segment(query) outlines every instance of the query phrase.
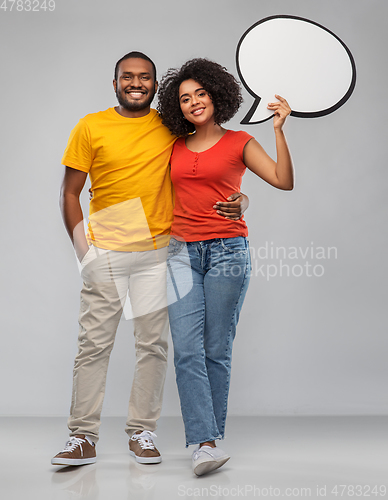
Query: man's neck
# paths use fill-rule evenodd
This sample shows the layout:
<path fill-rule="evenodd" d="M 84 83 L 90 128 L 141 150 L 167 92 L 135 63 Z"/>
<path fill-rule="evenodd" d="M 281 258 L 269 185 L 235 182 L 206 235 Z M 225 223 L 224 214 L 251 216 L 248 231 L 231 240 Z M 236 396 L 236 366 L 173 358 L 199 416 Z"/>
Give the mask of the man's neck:
<path fill-rule="evenodd" d="M 133 118 L 138 118 L 143 117 L 149 114 L 150 112 L 150 106 L 144 109 L 136 111 L 132 111 L 128 110 L 120 105 L 114 108 L 117 113 L 124 117 Z"/>

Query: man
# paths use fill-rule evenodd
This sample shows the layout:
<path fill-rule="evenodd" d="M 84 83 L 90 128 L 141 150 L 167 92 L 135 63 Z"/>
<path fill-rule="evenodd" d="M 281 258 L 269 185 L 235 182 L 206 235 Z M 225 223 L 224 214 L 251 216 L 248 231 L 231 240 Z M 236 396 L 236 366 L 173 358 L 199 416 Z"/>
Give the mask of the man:
<path fill-rule="evenodd" d="M 70 438 L 64 449 L 51 460 L 52 465 L 79 465 L 95 463 L 100 421 L 108 363 L 120 317 L 128 294 L 133 318 L 136 354 L 135 374 L 131 392 L 126 429 L 129 439 L 130 454 L 140 463 L 161 463 L 161 456 L 153 441 L 156 425 L 161 409 L 167 357 L 168 317 L 166 295 L 166 260 L 173 205 L 173 196 L 168 164 L 175 138 L 162 123 L 156 111 L 150 108 L 157 86 L 155 65 L 149 57 L 139 52 L 130 52 L 117 62 L 113 84 L 119 106 L 83 117 L 72 131 L 62 161 L 66 168 L 61 190 L 60 203 L 63 219 L 81 265 L 83 282 L 79 320 L 80 327 L 77 354 L 74 366 L 72 400 L 68 423 Z M 84 233 L 82 212 L 79 197 L 89 173 L 92 193 L 87 238 Z M 232 202 L 219 205 L 222 215 L 232 217 L 241 216 L 242 195 L 234 194 Z"/>

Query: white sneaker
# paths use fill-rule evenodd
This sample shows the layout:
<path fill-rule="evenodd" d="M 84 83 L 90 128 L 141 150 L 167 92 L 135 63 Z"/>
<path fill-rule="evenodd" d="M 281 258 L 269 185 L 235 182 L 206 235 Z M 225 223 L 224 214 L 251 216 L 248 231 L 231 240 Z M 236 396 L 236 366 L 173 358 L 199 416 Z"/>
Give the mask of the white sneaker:
<path fill-rule="evenodd" d="M 230 456 L 225 453 L 224 451 L 217 447 L 211 447 L 206 445 L 199 448 L 199 445 L 194 451 L 192 456 L 192 460 L 193 470 L 196 475 L 199 476 L 216 469 L 222 466 L 229 460 Z"/>

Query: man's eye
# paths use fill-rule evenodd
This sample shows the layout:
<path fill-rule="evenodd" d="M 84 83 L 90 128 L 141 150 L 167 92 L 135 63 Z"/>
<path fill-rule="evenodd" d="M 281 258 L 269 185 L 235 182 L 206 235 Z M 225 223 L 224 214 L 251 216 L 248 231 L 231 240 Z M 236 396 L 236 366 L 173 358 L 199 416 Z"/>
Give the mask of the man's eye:
<path fill-rule="evenodd" d="M 151 78 L 147 76 L 143 76 L 142 79 L 144 80 L 148 80 Z"/>

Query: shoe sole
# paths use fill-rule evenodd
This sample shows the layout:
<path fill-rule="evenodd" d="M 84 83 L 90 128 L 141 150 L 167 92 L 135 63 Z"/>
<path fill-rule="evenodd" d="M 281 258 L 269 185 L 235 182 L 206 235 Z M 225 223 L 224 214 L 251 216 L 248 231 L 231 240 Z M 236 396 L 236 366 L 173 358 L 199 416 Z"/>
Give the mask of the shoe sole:
<path fill-rule="evenodd" d="M 223 458 L 216 461 L 206 461 L 199 464 L 194 468 L 194 473 L 198 476 L 200 476 L 217 469 L 219 468 L 227 462 L 230 458 L 231 457 L 225 457 L 227 458 Z"/>
<path fill-rule="evenodd" d="M 157 457 L 141 457 L 137 456 L 132 450 L 129 451 L 130 455 L 134 457 L 137 463 L 146 464 L 157 464 L 162 462 L 162 458 L 161 456 Z"/>
<path fill-rule="evenodd" d="M 96 457 L 91 457 L 93 458 L 77 459 L 62 459 L 58 458 L 58 459 L 53 458 L 51 461 L 52 466 L 53 465 L 61 465 L 78 466 L 83 465 L 92 464 L 96 462 Z"/>

